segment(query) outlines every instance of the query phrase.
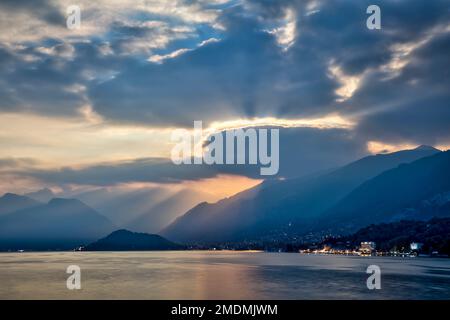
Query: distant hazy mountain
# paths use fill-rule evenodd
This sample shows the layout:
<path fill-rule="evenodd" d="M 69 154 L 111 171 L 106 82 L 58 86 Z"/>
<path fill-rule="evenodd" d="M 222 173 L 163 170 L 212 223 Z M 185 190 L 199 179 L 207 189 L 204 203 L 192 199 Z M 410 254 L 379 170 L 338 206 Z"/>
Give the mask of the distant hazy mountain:
<path fill-rule="evenodd" d="M 55 197 L 54 193 L 49 189 L 47 188 L 45 188 L 37 191 L 24 194 L 24 196 L 28 197 L 40 202 L 46 203 L 50 201 L 51 199 Z"/>
<path fill-rule="evenodd" d="M 132 190 L 117 188 L 100 188 L 100 189 L 85 191 L 81 193 L 75 193 L 70 195 L 71 198 L 77 198 L 104 215 L 119 227 L 123 227 L 138 217 L 150 210 L 159 202 L 169 196 L 165 189 L 159 188 L 131 189 Z"/>
<path fill-rule="evenodd" d="M 85 250 L 92 251 L 116 251 L 161 250 L 182 250 L 184 247 L 168 240 L 158 235 L 142 233 L 135 233 L 124 229 L 115 231 L 107 236 L 87 246 Z"/>
<path fill-rule="evenodd" d="M 28 197 L 10 193 L 7 193 L 0 198 L 0 216 L 8 214 L 18 210 L 34 207 L 40 205 L 41 203 Z"/>
<path fill-rule="evenodd" d="M 193 207 L 200 202 L 205 199 L 202 193 L 196 191 L 182 190 L 158 202 L 151 208 L 148 211 L 141 214 L 126 225 L 126 228 L 134 231 L 150 233 L 156 233 L 171 223 L 176 218 L 185 213 L 188 209 Z"/>
<path fill-rule="evenodd" d="M 77 199 L 53 199 L 49 203 L 13 212 L 0 217 L 0 247 L 2 250 L 9 249 L 31 249 L 36 250 L 59 249 L 70 249 L 77 245 L 91 242 L 94 240 L 111 232 L 115 227 L 109 220 Z"/>
<path fill-rule="evenodd" d="M 202 203 L 190 210 L 161 232 L 161 234 L 177 241 L 214 241 L 237 240 L 266 236 L 273 232 L 302 232 L 308 230 L 319 216 L 325 211 L 329 209 L 359 185 L 385 171 L 405 163 L 409 163 L 418 159 L 441 152 L 431 147 L 422 146 L 415 149 L 371 156 L 366 157 L 343 167 L 326 173 L 295 179 L 273 182 L 266 182 L 230 198 L 224 199 L 214 204 Z"/>
<path fill-rule="evenodd" d="M 138 189 L 122 188 L 119 187 L 115 188 L 101 188 L 68 194 L 67 197 L 79 199 L 112 221 L 118 227 L 140 232 L 156 233 L 175 219 L 200 202 L 211 198 L 211 196 L 197 191 L 184 189 L 180 191 L 169 187 L 153 187 Z"/>
<path fill-rule="evenodd" d="M 405 164 L 385 172 L 372 179 L 368 180 L 349 194 L 332 208 L 324 213 L 323 219 L 318 220 L 316 230 L 329 226 L 330 230 L 338 231 L 344 233 L 353 231 L 360 227 L 373 223 L 390 222 L 404 219 L 413 220 L 427 220 L 435 216 L 450 216 L 450 150 L 432 156 L 423 158 L 409 164 Z"/>

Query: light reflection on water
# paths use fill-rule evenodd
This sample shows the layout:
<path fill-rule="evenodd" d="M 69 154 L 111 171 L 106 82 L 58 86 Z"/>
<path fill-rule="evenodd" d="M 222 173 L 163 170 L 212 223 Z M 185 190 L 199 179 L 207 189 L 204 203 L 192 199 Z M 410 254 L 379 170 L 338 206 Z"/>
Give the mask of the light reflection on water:
<path fill-rule="evenodd" d="M 177 252 L 64 252 L 38 253 L 0 253 L 0 299 L 450 299 L 450 259 L 414 258 L 322 256 L 278 253 L 181 251 Z M 80 265 L 82 272 L 82 290 L 66 290 L 66 267 L 72 264 Z M 382 290 L 368 290 L 366 286 L 366 267 L 372 264 L 380 266 L 382 273 Z"/>

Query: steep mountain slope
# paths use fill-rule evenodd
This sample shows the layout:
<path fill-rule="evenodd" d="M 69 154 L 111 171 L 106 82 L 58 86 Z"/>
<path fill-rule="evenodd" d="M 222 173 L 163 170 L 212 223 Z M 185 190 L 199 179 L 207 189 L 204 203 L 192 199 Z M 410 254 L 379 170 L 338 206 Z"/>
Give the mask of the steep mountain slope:
<path fill-rule="evenodd" d="M 359 227 L 373 223 L 388 222 L 404 219 L 427 220 L 434 216 L 450 216 L 450 150 L 432 156 L 423 158 L 409 164 L 405 164 L 393 169 L 389 170 L 366 182 L 354 190 L 332 208 L 325 213 L 323 217 L 317 222 L 316 230 L 327 226 L 332 230 L 345 233 L 355 230 Z"/>
<path fill-rule="evenodd" d="M 182 250 L 184 247 L 168 240 L 158 235 L 142 233 L 135 233 L 124 229 L 115 231 L 107 236 L 85 247 L 87 251 L 122 251 L 145 250 Z"/>
<path fill-rule="evenodd" d="M 201 192 L 185 190 L 181 190 L 161 201 L 156 203 L 155 205 L 146 212 L 141 214 L 126 225 L 126 228 L 134 231 L 150 233 L 156 233 L 171 223 L 176 218 L 185 213 L 188 208 L 191 208 L 197 204 L 205 198 Z"/>
<path fill-rule="evenodd" d="M 0 216 L 8 214 L 18 210 L 34 207 L 40 205 L 41 203 L 28 197 L 10 193 L 7 193 L 0 198 Z"/>
<path fill-rule="evenodd" d="M 369 156 L 343 167 L 327 173 L 308 176 L 296 179 L 274 182 L 266 182 L 230 198 L 222 200 L 214 204 L 202 203 L 190 210 L 160 233 L 177 241 L 212 241 L 239 240 L 266 236 L 273 232 L 302 232 L 308 229 L 320 214 L 334 205 L 352 190 L 365 181 L 372 178 L 386 170 L 393 168 L 403 163 L 408 163 L 421 158 L 441 152 L 431 147 L 422 146 L 415 149 L 380 155 Z"/>
<path fill-rule="evenodd" d="M 200 202 L 213 198 L 212 194 L 206 194 L 197 190 L 190 190 L 187 188 L 176 188 L 168 186 L 159 187 L 129 188 L 131 187 L 119 187 L 98 188 L 76 192 L 66 193 L 65 197 L 75 198 L 80 200 L 100 213 L 112 221 L 116 226 L 134 231 L 152 233 L 157 233 L 175 219 Z"/>
<path fill-rule="evenodd" d="M 168 197 L 168 192 L 161 188 L 128 189 L 112 188 L 101 188 L 84 192 L 80 193 L 75 193 L 70 195 L 71 198 L 77 198 L 104 215 L 118 226 L 125 226 L 138 217 L 152 209 L 155 205 L 157 203 Z"/>
<path fill-rule="evenodd" d="M 51 249 L 69 249 L 76 245 L 90 242 L 114 230 L 114 225 L 107 219 L 94 210 L 84 204 L 78 200 L 70 199 L 53 199 L 47 204 L 17 211 L 0 217 L 0 249 L 32 249 L 36 250 Z"/>

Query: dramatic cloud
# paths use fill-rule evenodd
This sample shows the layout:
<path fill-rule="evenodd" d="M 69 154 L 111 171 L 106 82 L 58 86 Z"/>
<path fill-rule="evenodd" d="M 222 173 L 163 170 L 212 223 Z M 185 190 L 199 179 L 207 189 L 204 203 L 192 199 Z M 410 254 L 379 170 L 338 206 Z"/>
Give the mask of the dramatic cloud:
<path fill-rule="evenodd" d="M 78 168 L 40 169 L 28 170 L 16 173 L 39 179 L 45 183 L 62 185 L 67 184 L 92 185 L 104 186 L 118 184 L 137 182 L 170 183 L 177 183 L 188 180 L 194 181 L 202 179 L 213 178 L 221 174 L 246 176 L 250 178 L 261 179 L 260 170 L 261 165 L 225 165 L 187 164 L 175 165 L 169 158 L 148 158 L 130 161 L 112 162 Z M 330 129 L 326 130 L 311 128 L 280 128 L 280 172 L 275 176 L 265 178 L 298 177 L 345 164 L 366 154 L 366 145 L 364 141 L 356 139 L 350 131 L 343 129 Z"/>
<path fill-rule="evenodd" d="M 303 125 L 283 131 L 280 176 L 295 176 L 339 165 L 384 145 L 394 149 L 398 146 L 425 144 L 449 145 L 450 102 L 450 13 L 448 0 L 416 1 L 402 0 L 381 2 L 382 30 L 366 29 L 368 0 L 248 1 L 79 1 L 83 13 L 80 30 L 68 30 L 65 24 L 66 8 L 72 1 L 41 1 L 1 1 L 0 6 L 0 116 L 4 119 L 38 116 L 66 123 L 66 119 L 85 123 L 51 131 L 37 128 L 44 122 L 32 120 L 26 125 L 49 138 L 31 134 L 26 129 L 14 130 L 14 122 L 2 129 L 0 158 L 35 158 L 39 152 L 45 160 L 56 159 L 72 169 L 33 171 L 32 176 L 47 181 L 102 185 L 133 181 L 162 182 L 204 179 L 223 173 L 240 174 L 253 177 L 256 169 L 244 167 L 213 167 L 205 166 L 175 167 L 167 161 L 168 142 L 153 130 L 166 132 L 175 127 L 191 127 L 194 120 L 202 120 L 206 125 L 273 119 L 271 123 L 256 123 L 263 126 L 277 125 L 286 120 L 321 123 L 331 115 L 352 123 L 348 128 L 332 127 L 326 129 Z M 138 136 L 149 138 L 153 154 L 139 150 Z M 95 164 L 80 169 L 64 158 L 63 154 L 86 164 L 88 159 Z M 122 128 L 128 128 L 131 133 L 123 134 Z M 94 165 L 107 160 L 112 164 Z M 119 159 L 143 159 L 124 162 Z"/>

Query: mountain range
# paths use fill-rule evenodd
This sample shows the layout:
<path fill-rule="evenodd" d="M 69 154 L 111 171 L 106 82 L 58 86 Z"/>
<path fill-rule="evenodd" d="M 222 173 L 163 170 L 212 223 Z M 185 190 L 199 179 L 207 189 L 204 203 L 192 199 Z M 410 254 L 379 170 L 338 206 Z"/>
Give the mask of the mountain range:
<path fill-rule="evenodd" d="M 188 210 L 200 202 L 210 198 L 210 196 L 199 191 L 186 189 L 174 190 L 167 188 L 153 187 L 155 188 L 138 188 L 134 189 L 120 188 L 100 188 L 79 192 L 66 193 L 60 196 L 78 199 L 92 208 L 99 212 L 113 222 L 117 226 L 136 231 L 150 233 L 156 233 L 169 224 L 177 217 L 183 214 Z"/>
<path fill-rule="evenodd" d="M 317 222 L 316 229 L 322 229 L 329 226 L 330 230 L 345 233 L 375 222 L 390 222 L 402 220 L 427 220 L 433 217 L 446 216 L 450 214 L 450 150 L 431 156 L 423 158 L 408 164 L 403 164 L 393 169 L 386 171 L 372 179 L 365 182 L 351 192 L 330 209 L 325 212 Z"/>
<path fill-rule="evenodd" d="M 77 246 L 91 243 L 119 229 L 159 234 L 166 238 L 179 243 L 237 242 L 248 240 L 285 240 L 349 234 L 372 223 L 385 223 L 402 220 L 426 220 L 436 217 L 450 217 L 450 151 L 442 152 L 432 147 L 422 146 L 415 149 L 365 157 L 342 167 L 298 178 L 279 180 L 267 180 L 254 187 L 214 203 L 201 202 L 183 214 L 183 208 L 196 204 L 201 196 L 198 192 L 183 191 L 169 193 L 162 190 L 135 190 L 127 192 L 117 192 L 102 188 L 87 192 L 71 194 L 72 198 L 55 198 L 55 194 L 48 189 L 22 195 L 8 193 L 0 198 L 0 250 L 30 249 L 37 250 L 71 249 Z M 126 234 L 122 231 L 96 244 L 106 246 L 117 237 L 131 241 L 132 246 L 140 248 L 133 239 L 149 240 L 141 234 Z"/>
<path fill-rule="evenodd" d="M 35 200 L 28 197 L 15 194 L 11 193 L 5 193 L 0 199 L 0 217 L 16 211 L 33 207 L 40 205 L 41 203 Z"/>
<path fill-rule="evenodd" d="M 312 230 L 321 231 L 316 221 L 324 221 L 329 228 L 328 220 L 323 218 L 324 214 L 338 218 L 340 214 L 333 208 L 365 182 L 375 178 L 384 172 L 402 165 L 414 162 L 422 158 L 444 155 L 443 166 L 450 166 L 450 162 L 446 162 L 445 153 L 428 146 L 421 146 L 416 149 L 369 156 L 337 169 L 296 179 L 265 182 L 253 188 L 213 204 L 202 202 L 163 230 L 161 234 L 173 240 L 185 242 L 218 241 L 238 241 L 265 238 L 269 238 L 283 234 L 293 234 L 302 235 Z M 412 176 L 426 175 L 429 169 L 414 165 L 410 170 L 418 170 L 422 172 Z M 376 193 L 371 196 L 381 202 L 386 201 L 378 197 L 380 193 Z M 438 186 L 432 190 L 436 192 L 446 186 Z M 353 214 L 357 220 L 361 213 L 353 211 Z M 424 165 L 434 166 L 434 162 L 428 162 Z M 411 185 L 417 181 L 409 181 Z M 365 223 L 371 220 L 365 219 Z M 421 197 L 425 195 L 416 194 Z"/>
<path fill-rule="evenodd" d="M 25 196 L 13 195 L 7 194 L 0 199 L 0 203 L 8 203 L 10 208 L 12 204 L 21 209 L 0 216 L 0 250 L 7 250 L 23 249 L 28 250 L 44 250 L 71 249 L 78 245 L 91 242 L 113 231 L 116 227 L 106 218 L 77 199 L 63 199 L 55 198 L 46 203 L 40 203 Z"/>
<path fill-rule="evenodd" d="M 161 188 L 149 188 L 130 190 L 99 188 L 82 192 L 65 192 L 72 198 L 58 198 L 62 193 L 56 194 L 48 188 L 22 195 L 7 193 L 0 198 L 0 251 L 11 250 L 65 250 L 88 244 L 108 234 L 114 230 L 125 227 L 134 231 L 150 233 L 155 233 L 168 224 L 177 216 L 183 214 L 190 207 L 204 199 L 201 192 L 187 190 L 173 191 Z M 92 207 L 101 209 L 99 211 Z"/>

